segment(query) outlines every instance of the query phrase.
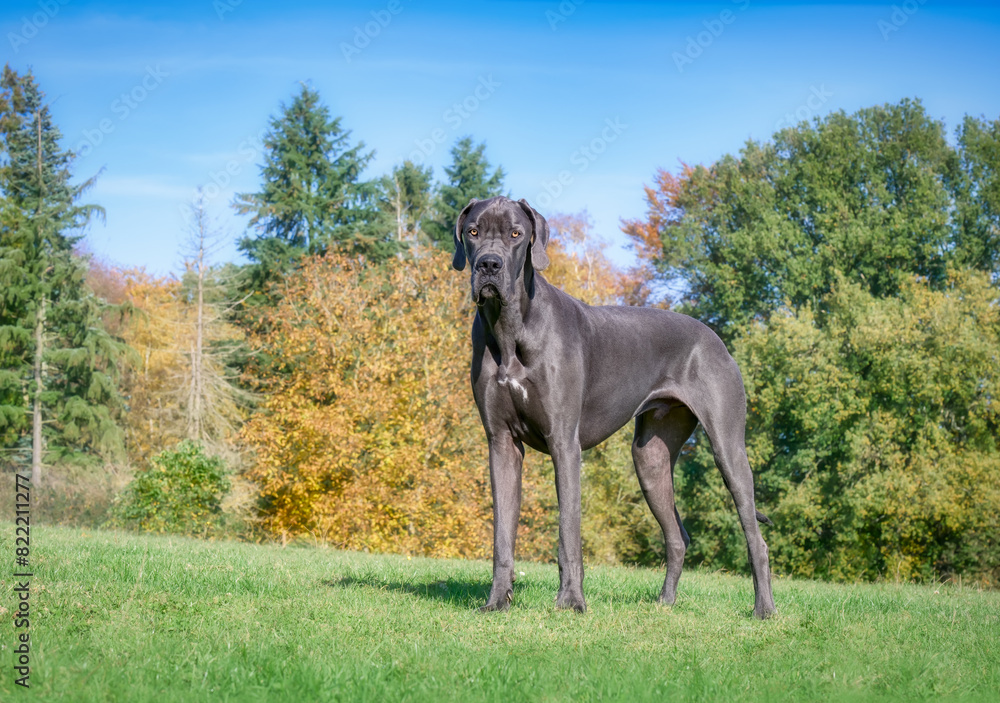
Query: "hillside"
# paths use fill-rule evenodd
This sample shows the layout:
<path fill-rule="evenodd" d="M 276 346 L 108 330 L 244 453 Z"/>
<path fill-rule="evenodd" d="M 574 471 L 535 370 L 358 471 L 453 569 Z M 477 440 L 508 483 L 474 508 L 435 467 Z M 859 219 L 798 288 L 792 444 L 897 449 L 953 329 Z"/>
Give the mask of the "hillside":
<path fill-rule="evenodd" d="M 480 615 L 473 609 L 484 600 L 490 580 L 490 564 L 340 552 L 323 548 L 262 546 L 35 526 L 32 534 L 31 691 L 16 688 L 11 668 L 13 583 L 8 568 L 0 581 L 3 654 L 0 699 L 60 701 L 609 700 L 993 700 L 1000 686 L 1000 594 L 957 586 L 838 585 L 778 578 L 774 585 L 779 615 L 766 623 L 751 619 L 752 587 L 749 577 L 689 571 L 682 577 L 677 606 L 668 610 L 653 603 L 663 579 L 659 570 L 593 567 L 584 582 L 591 610 L 584 616 L 553 610 L 558 578 L 555 566 L 521 563 L 513 608 L 506 614 Z M 12 524 L 3 523 L 3 551 L 13 562 Z"/>

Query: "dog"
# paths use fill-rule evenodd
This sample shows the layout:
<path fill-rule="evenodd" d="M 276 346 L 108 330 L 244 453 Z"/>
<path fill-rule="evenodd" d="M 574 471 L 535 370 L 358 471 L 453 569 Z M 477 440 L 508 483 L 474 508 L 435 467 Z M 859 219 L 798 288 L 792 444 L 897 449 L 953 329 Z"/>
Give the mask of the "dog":
<path fill-rule="evenodd" d="M 663 532 L 666 548 L 666 576 L 658 601 L 673 605 L 689 538 L 674 504 L 673 471 L 684 444 L 700 421 L 709 437 L 717 465 L 734 500 L 747 543 L 755 591 L 754 615 L 764 620 L 775 612 L 767 550 L 757 521 L 771 522 L 756 510 L 752 474 L 745 448 L 746 399 L 740 371 L 719 337 L 703 323 L 674 311 L 628 306 L 589 306 L 549 284 L 540 273 L 550 263 L 546 251 L 549 232 L 545 219 L 523 199 L 516 201 L 501 196 L 483 200 L 472 199 L 460 213 L 455 224 L 453 268 L 471 267 L 471 295 L 478 309 L 472 327 L 471 385 L 488 442 L 494 523 L 492 588 L 482 611 L 508 610 L 513 598 L 514 554 L 521 495 L 521 471 L 525 445 L 553 457 L 559 512 L 558 560 L 560 580 L 556 606 L 585 612 L 581 534 L 581 452 L 602 442 L 634 418 L 635 428 L 632 456 L 644 497 Z"/>

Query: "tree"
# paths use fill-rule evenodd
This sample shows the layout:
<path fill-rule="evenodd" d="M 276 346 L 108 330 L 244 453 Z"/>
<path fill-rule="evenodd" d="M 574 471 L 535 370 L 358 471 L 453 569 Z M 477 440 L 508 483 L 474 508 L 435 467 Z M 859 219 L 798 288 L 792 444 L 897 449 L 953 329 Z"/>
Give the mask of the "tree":
<path fill-rule="evenodd" d="M 939 285 L 945 280 L 947 264 L 954 258 L 956 231 L 952 218 L 954 200 L 947 184 L 957 176 L 958 158 L 945 141 L 943 124 L 928 117 L 919 101 L 902 100 L 899 104 L 862 109 L 850 116 L 841 112 L 777 132 L 771 143 L 748 142 L 737 157 L 728 154 L 709 167 L 687 168 L 679 178 L 658 177 L 659 191 L 646 190 L 650 205 L 649 222 L 628 222 L 625 229 L 634 235 L 647 234 L 651 225 L 658 230 L 663 248 L 653 261 L 665 280 L 683 285 L 683 309 L 713 326 L 727 341 L 736 337 L 752 320 L 763 319 L 786 304 L 796 309 L 806 304 L 818 306 L 840 274 L 881 298 L 897 294 L 901 282 L 916 273 Z"/>
<path fill-rule="evenodd" d="M 261 168 L 262 184 L 260 192 L 238 194 L 233 203 L 236 213 L 250 215 L 249 227 L 255 233 L 240 240 L 239 247 L 252 262 L 243 285 L 244 292 L 260 294 L 247 300 L 251 309 L 258 304 L 273 303 L 266 295 L 268 285 L 282 276 L 304 255 L 322 253 L 332 247 L 361 254 L 377 262 L 399 250 L 390 222 L 379 211 L 376 201 L 378 184 L 360 178 L 375 152 L 364 152 L 363 141 L 351 146 L 350 133 L 341 127 L 341 118 L 331 119 L 328 108 L 321 104 L 318 92 L 304 85 L 290 105 L 282 105 L 280 114 L 271 119 L 269 131 L 264 140 L 265 159 Z"/>
<path fill-rule="evenodd" d="M 225 236 L 208 217 L 200 192 L 190 206 L 190 229 L 185 246 L 184 271 L 181 276 L 154 277 L 141 270 L 116 272 L 134 312 L 121 333 L 137 353 L 137 362 L 128 368 L 124 385 L 129 396 L 128 441 L 129 455 L 135 464 L 145 464 L 158 450 L 188 438 L 216 454 L 232 454 L 233 444 L 253 396 L 237 384 L 236 362 L 245 345 L 243 334 L 227 319 L 235 304 L 233 290 L 240 273 L 234 265 L 216 266 L 210 260 Z"/>
<path fill-rule="evenodd" d="M 468 203 L 471 198 L 484 199 L 502 194 L 504 173 L 501 166 L 490 174 L 490 165 L 484 156 L 485 142 L 473 147 L 472 137 L 463 137 L 457 141 L 451 152 L 453 161 L 451 167 L 444 167 L 449 183 L 440 185 L 434 201 L 434 211 L 422 225 L 430 240 L 440 245 L 448 247 L 452 244 L 455 223 L 460 212 Z"/>
<path fill-rule="evenodd" d="M 485 448 L 468 381 L 470 299 L 458 276 L 449 274 L 450 259 L 445 252 L 431 251 L 429 256 L 392 259 L 380 267 L 369 267 L 357 258 L 332 252 L 323 257 L 310 257 L 285 281 L 277 308 L 268 311 L 263 333 L 254 336 L 254 344 L 266 347 L 280 363 L 263 370 L 260 382 L 266 398 L 242 431 L 257 460 L 246 475 L 259 486 L 264 526 L 282 539 L 306 532 L 344 548 L 417 553 L 442 556 L 485 556 L 488 545 L 489 492 L 485 471 Z"/>
<path fill-rule="evenodd" d="M 1000 392 L 998 292 L 981 271 L 952 272 L 939 287 L 915 276 L 901 282 L 897 297 L 877 298 L 860 284 L 839 279 L 822 302 L 822 312 L 809 306 L 772 315 L 769 324 L 755 323 L 735 346 L 748 392 L 748 455 L 755 470 L 758 504 L 775 522 L 767 537 L 776 572 L 815 578 L 853 579 L 936 579 L 958 574 L 995 585 L 1000 579 L 1000 418 L 995 399 Z M 738 536 L 730 501 L 703 436 L 681 466 L 679 502 L 692 539 L 689 558 L 712 568 L 742 569 L 746 550 Z"/>
<path fill-rule="evenodd" d="M 954 148 L 944 140 L 944 124 L 928 117 L 919 101 L 903 102 L 832 115 L 780 131 L 768 143 L 749 142 L 737 156 L 727 155 L 710 166 L 658 172 L 654 188 L 647 188 L 648 217 L 624 224 L 642 260 L 682 294 L 682 309 L 712 324 L 729 344 L 743 372 L 748 398 L 748 453 L 755 472 L 759 506 L 776 521 L 768 539 L 776 570 L 805 576 L 839 579 L 928 579 L 959 573 L 994 584 L 1000 579 L 996 487 L 1000 470 L 995 397 L 998 339 L 996 286 L 1000 169 L 1000 124 L 965 118 Z M 678 476 L 678 500 L 693 541 L 688 557 L 713 568 L 742 568 L 744 549 L 729 497 L 717 473 L 706 437 L 699 431 Z"/>
<path fill-rule="evenodd" d="M 234 362 L 236 348 L 243 342 L 242 335 L 226 321 L 236 303 L 230 293 L 236 274 L 230 266 L 222 269 L 211 265 L 210 260 L 222 244 L 226 234 L 213 225 L 206 210 L 200 187 L 191 206 L 191 228 L 185 261 L 186 270 L 179 291 L 183 298 L 185 338 L 189 347 L 185 355 L 188 360 L 188 368 L 184 374 L 182 407 L 186 410 L 186 438 L 218 450 L 237 434 L 243 419 L 242 409 L 251 403 L 250 393 L 238 385 Z"/>
<path fill-rule="evenodd" d="M 604 254 L 607 243 L 596 236 L 589 215 L 585 211 L 577 214 L 554 214 L 547 219 L 550 232 L 548 248 L 550 263 L 544 274 L 546 279 L 567 293 L 591 305 L 616 305 L 631 299 L 636 290 L 636 283 L 631 273 L 619 270 Z"/>
<path fill-rule="evenodd" d="M 33 484 L 41 486 L 43 462 L 60 459 L 80 460 L 97 455 L 106 456 L 121 449 L 122 437 L 116 418 L 123 404 L 117 388 L 118 364 L 127 351 L 124 345 L 109 335 L 100 322 L 108 307 L 86 287 L 87 264 L 72 251 L 90 217 L 104 212 L 94 205 L 78 205 L 78 200 L 94 179 L 73 186 L 70 169 L 74 154 L 59 147 L 60 134 L 31 72 L 22 77 L 6 66 L 0 84 L 0 134 L 5 155 L 0 170 L 0 191 L 3 197 L 0 262 L 0 387 L 4 403 L 0 418 L 6 450 L 26 446 L 26 418 L 31 416 L 31 463 Z"/>
<path fill-rule="evenodd" d="M 676 225 L 682 214 L 678 201 L 683 184 L 691 177 L 693 169 L 686 164 L 682 164 L 681 173 L 676 175 L 664 169 L 658 169 L 654 179 L 656 188 L 644 186 L 648 206 L 647 219 L 623 220 L 621 228 L 630 241 L 630 247 L 635 253 L 637 262 L 630 270 L 634 291 L 628 301 L 632 304 L 644 304 L 654 298 L 651 288 L 657 281 L 669 290 L 677 278 L 676 273 L 668 274 L 663 259 L 664 245 L 661 232 L 667 227 Z M 671 296 L 662 292 L 659 297 L 662 307 L 670 308 Z"/>
<path fill-rule="evenodd" d="M 122 336 L 136 352 L 136 361 L 124 369 L 123 388 L 128 400 L 129 411 L 125 420 L 127 452 L 133 465 L 142 465 L 165 447 L 174 445 L 185 438 L 187 425 L 184 409 L 182 392 L 186 371 L 185 364 L 188 339 L 181 283 L 175 276 L 155 277 L 140 269 L 121 272 L 127 297 L 136 312 L 129 317 Z"/>
<path fill-rule="evenodd" d="M 20 451 L 30 452 L 30 448 L 24 448 L 22 433 L 28 417 L 24 401 L 26 391 L 24 373 L 30 358 L 31 334 L 25 324 L 28 316 L 26 290 L 20 290 L 21 266 L 24 260 L 24 247 L 17 242 L 14 235 L 20 215 L 13 202 L 4 195 L 0 203 L 0 282 L 0 445 L 5 453 L 13 457 Z"/>
<path fill-rule="evenodd" d="M 421 224 L 429 209 L 431 202 L 431 189 L 432 169 L 428 167 L 421 167 L 407 160 L 382 179 L 382 190 L 379 201 L 380 207 L 388 219 L 394 223 L 396 240 L 401 243 L 417 243 L 421 236 Z"/>
<path fill-rule="evenodd" d="M 959 174 L 953 181 L 957 210 L 956 216 L 961 221 L 957 230 L 956 257 L 960 264 L 989 272 L 995 276 L 1000 274 L 1000 119 L 989 122 L 966 116 L 957 133 L 960 163 Z"/>

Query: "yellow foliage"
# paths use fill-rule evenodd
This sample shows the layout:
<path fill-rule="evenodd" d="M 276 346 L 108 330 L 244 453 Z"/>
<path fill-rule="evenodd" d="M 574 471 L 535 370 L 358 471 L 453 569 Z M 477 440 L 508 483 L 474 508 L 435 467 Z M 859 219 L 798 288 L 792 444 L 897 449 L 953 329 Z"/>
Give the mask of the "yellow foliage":
<path fill-rule="evenodd" d="M 379 268 L 336 253 L 307 260 L 282 285 L 280 305 L 268 313 L 252 346 L 275 362 L 260 371 L 260 389 L 268 399 L 244 427 L 242 436 L 255 451 L 255 463 L 247 476 L 258 486 L 264 503 L 264 527 L 284 538 L 306 533 L 344 548 L 444 556 L 485 557 L 491 553 L 492 498 L 489 484 L 486 441 L 470 387 L 471 325 L 475 313 L 466 276 L 453 271 L 449 253 L 433 249 L 418 257 L 392 259 Z M 518 543 L 519 558 L 553 558 L 555 551 L 555 497 L 550 460 L 528 455 L 524 467 L 522 512 Z M 550 245 L 551 281 L 594 303 L 613 302 L 618 294 L 614 268 L 598 249 L 566 251 L 558 232 Z M 587 245 L 582 237 L 572 243 L 579 247 Z"/>
<path fill-rule="evenodd" d="M 189 406 L 192 387 L 192 353 L 195 343 L 197 310 L 195 303 L 183 288 L 182 282 L 173 276 L 155 277 L 140 269 L 116 272 L 124 288 L 124 295 L 134 309 L 119 333 L 137 353 L 138 363 L 125 374 L 125 392 L 128 404 L 126 431 L 128 452 L 133 463 L 144 464 L 154 455 L 184 439 L 216 440 L 215 452 L 224 448 L 220 444 L 230 440 L 242 418 L 235 398 L 239 391 L 231 389 L 224 365 L 224 360 L 206 351 L 203 361 L 203 373 L 211 376 L 202 403 L 206 431 L 197 437 L 190 436 Z M 205 307 L 203 311 L 203 337 L 206 345 L 214 341 L 239 339 L 241 333 Z"/>
<path fill-rule="evenodd" d="M 604 254 L 607 244 L 593 234 L 591 221 L 585 213 L 572 215 L 558 214 L 549 218 L 550 237 L 548 249 L 550 264 L 544 273 L 546 279 L 569 294 L 591 305 L 613 305 L 617 304 L 644 305 L 650 304 L 652 293 L 647 282 L 652 278 L 652 268 L 646 260 L 640 258 L 640 266 L 626 271 L 619 270 Z"/>
<path fill-rule="evenodd" d="M 390 261 L 384 268 L 369 268 L 359 261 L 335 254 L 306 261 L 284 287 L 282 303 L 268 314 L 265 334 L 253 342 L 280 361 L 262 382 L 269 397 L 242 432 L 256 452 L 256 465 L 249 471 L 266 502 L 265 525 L 283 537 L 308 532 L 345 548 L 441 555 L 483 556 L 489 540 L 485 444 L 468 383 L 472 310 L 467 290 L 445 256 L 436 252 L 419 259 Z"/>
<path fill-rule="evenodd" d="M 125 294 L 136 310 L 122 330 L 123 339 L 138 353 L 138 366 L 127 371 L 125 384 L 129 410 L 126 425 L 127 448 L 132 461 L 142 465 L 153 455 L 183 439 L 182 411 L 175 393 L 184 360 L 177 347 L 183 311 L 179 297 L 180 283 L 175 277 L 155 277 L 140 268 L 120 273 L 125 285 Z"/>

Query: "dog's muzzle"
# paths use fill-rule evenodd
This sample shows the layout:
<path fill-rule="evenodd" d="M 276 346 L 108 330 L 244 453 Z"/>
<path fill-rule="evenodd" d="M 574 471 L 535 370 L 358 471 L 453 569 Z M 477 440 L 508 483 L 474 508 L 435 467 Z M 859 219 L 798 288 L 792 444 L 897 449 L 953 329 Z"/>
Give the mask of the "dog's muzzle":
<path fill-rule="evenodd" d="M 502 292 L 503 288 L 501 281 L 497 278 L 489 277 L 478 277 L 474 285 L 473 296 L 475 302 L 481 303 L 489 299 L 498 299 L 503 305 L 507 302 Z"/>
<path fill-rule="evenodd" d="M 505 287 L 504 264 L 503 259 L 495 254 L 485 254 L 477 260 L 474 268 L 473 285 L 473 296 L 476 302 L 482 302 L 484 298 L 499 298 L 502 304 L 506 304 L 506 297 L 503 292 Z"/>

